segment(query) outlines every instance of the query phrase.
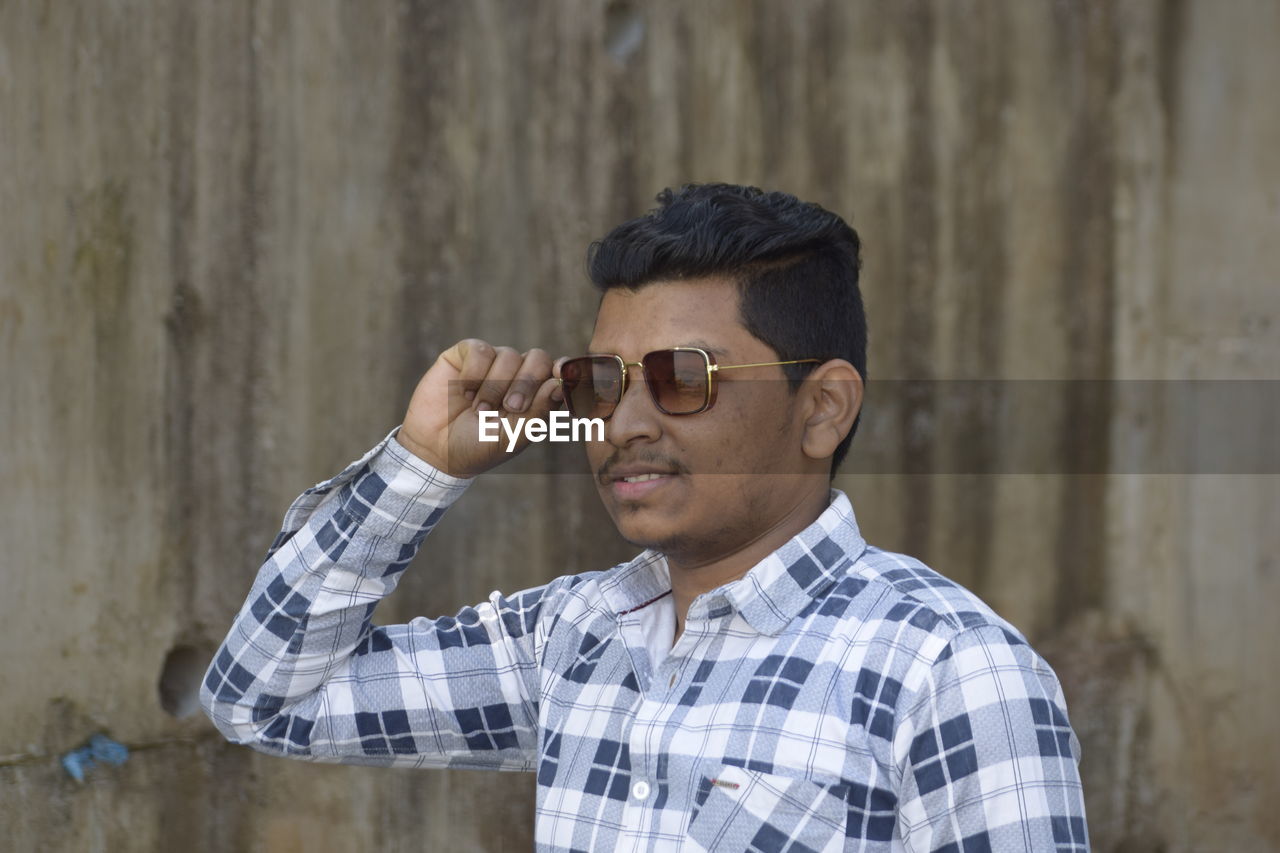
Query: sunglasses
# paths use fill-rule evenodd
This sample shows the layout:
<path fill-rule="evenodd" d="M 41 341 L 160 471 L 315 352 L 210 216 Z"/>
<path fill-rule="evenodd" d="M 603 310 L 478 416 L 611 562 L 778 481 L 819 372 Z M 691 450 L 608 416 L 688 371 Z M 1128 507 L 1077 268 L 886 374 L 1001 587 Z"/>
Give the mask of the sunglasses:
<path fill-rule="evenodd" d="M 631 368 L 640 367 L 655 406 L 660 412 L 670 415 L 689 415 L 704 412 L 714 404 L 716 393 L 714 375 L 721 370 L 822 362 L 816 358 L 719 366 L 709 352 L 695 347 L 675 347 L 648 353 L 637 363 L 627 363 L 619 355 L 589 355 L 569 359 L 561 364 L 559 381 L 566 404 L 572 417 L 609 419 L 627 390 Z"/>

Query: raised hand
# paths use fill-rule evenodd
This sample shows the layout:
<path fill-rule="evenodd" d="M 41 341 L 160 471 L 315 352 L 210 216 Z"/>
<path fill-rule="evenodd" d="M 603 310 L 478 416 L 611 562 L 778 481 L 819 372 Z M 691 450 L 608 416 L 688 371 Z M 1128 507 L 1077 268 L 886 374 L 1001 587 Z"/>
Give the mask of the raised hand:
<path fill-rule="evenodd" d="M 543 349 L 533 349 L 523 353 L 509 347 L 495 347 L 480 339 L 465 339 L 444 351 L 416 386 L 397 440 L 414 454 L 443 472 L 459 477 L 473 477 L 509 459 L 528 445 L 526 439 L 518 442 L 515 452 L 507 452 L 507 442 L 480 442 L 479 412 L 496 410 L 500 415 L 543 419 L 561 403 L 560 389 L 553 375 L 553 360 Z"/>

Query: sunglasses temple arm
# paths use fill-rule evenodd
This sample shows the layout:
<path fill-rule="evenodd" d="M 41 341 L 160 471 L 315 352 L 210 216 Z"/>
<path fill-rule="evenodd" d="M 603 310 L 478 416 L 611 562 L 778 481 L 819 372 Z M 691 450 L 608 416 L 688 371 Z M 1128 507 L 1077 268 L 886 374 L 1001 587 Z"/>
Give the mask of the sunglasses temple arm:
<path fill-rule="evenodd" d="M 778 366 L 790 364 L 807 363 L 821 363 L 820 359 L 800 359 L 787 361 L 754 363 L 731 365 L 724 365 L 714 364 L 710 365 L 710 369 L 714 372 L 724 369 L 733 369 L 753 367 L 772 366 Z"/>

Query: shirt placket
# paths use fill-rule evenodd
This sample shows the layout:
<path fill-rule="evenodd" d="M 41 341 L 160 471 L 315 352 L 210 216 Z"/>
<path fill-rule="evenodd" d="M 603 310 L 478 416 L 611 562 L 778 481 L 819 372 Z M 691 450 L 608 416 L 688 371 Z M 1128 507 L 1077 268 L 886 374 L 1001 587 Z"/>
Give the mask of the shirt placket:
<path fill-rule="evenodd" d="M 653 815 L 652 810 L 656 792 L 656 759 L 647 746 L 656 716 L 655 712 L 662 701 L 656 701 L 652 691 L 658 680 L 657 674 L 653 672 L 640 620 L 632 615 L 619 618 L 619 632 L 629 656 L 640 691 L 634 711 L 624 729 L 623 736 L 628 743 L 631 773 L 627 799 L 624 805 L 622 819 L 623 828 L 615 850 L 620 851 L 638 851 L 647 849 Z"/>
<path fill-rule="evenodd" d="M 651 669 L 640 623 L 624 619 L 620 624 L 620 631 L 636 672 L 648 674 L 648 678 L 637 678 L 642 691 L 627 736 L 631 760 L 632 778 L 623 817 L 624 828 L 619 850 L 655 850 L 656 835 L 662 831 L 662 811 L 666 807 L 668 780 L 661 779 L 658 766 L 663 735 L 680 709 L 678 702 L 686 687 L 686 682 L 701 660 L 699 650 L 705 651 L 710 634 L 731 609 L 722 594 L 708 599 L 699 596 L 691 606 L 684 631 L 655 671 Z M 684 752 L 677 741 L 669 748 Z"/>

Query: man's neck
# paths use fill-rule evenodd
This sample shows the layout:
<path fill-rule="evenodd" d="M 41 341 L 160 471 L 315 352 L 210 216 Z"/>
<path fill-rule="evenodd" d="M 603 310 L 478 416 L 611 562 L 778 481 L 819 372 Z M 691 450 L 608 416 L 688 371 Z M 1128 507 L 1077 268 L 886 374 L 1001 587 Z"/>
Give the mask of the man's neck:
<path fill-rule="evenodd" d="M 683 633 L 687 612 L 692 601 L 700 595 L 742 577 L 752 568 L 814 522 L 829 505 L 829 491 L 824 490 L 808 496 L 757 536 L 728 553 L 701 559 L 684 559 L 675 555 L 665 555 L 671 579 L 673 603 L 676 617 L 675 640 Z"/>

